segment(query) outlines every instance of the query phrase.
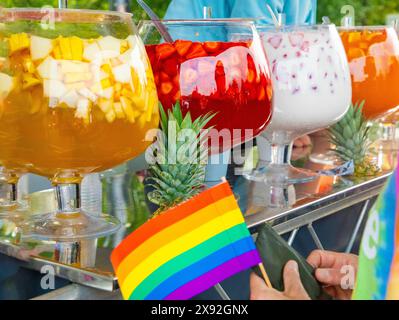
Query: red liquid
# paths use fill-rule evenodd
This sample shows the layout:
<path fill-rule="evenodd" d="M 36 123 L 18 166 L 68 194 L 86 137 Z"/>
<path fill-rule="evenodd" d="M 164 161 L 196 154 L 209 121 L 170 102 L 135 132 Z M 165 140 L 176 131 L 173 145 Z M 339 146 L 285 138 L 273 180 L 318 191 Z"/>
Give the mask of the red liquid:
<path fill-rule="evenodd" d="M 207 127 L 213 126 L 217 130 L 227 129 L 231 136 L 230 140 L 227 145 L 217 147 L 213 145 L 212 151 L 217 152 L 226 150 L 253 138 L 263 131 L 271 119 L 271 98 L 272 92 L 268 66 L 257 60 L 251 44 L 244 42 L 194 42 L 179 40 L 171 44 L 147 45 L 146 49 L 153 68 L 159 98 L 164 108 L 170 108 L 180 99 L 183 112 L 189 111 L 194 119 L 209 112 L 217 113 Z M 233 134 L 234 128 L 239 130 Z M 244 131 L 248 128 L 250 132 Z"/>

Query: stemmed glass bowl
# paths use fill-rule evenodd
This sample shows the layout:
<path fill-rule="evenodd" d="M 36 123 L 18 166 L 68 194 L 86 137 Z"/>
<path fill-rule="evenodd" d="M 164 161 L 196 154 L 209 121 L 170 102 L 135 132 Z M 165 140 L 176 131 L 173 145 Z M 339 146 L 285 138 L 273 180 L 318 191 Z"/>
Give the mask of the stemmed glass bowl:
<path fill-rule="evenodd" d="M 210 134 L 211 153 L 215 154 L 229 150 L 233 147 L 251 139 L 263 131 L 269 122 L 272 114 L 271 101 L 272 92 L 269 69 L 259 36 L 252 20 L 234 19 L 205 19 L 201 20 L 163 20 L 162 23 L 173 39 L 172 43 L 165 42 L 152 21 L 142 21 L 139 26 L 139 32 L 145 44 L 152 67 L 160 101 L 165 109 L 169 109 L 179 101 L 184 114 L 189 110 L 194 119 L 209 112 L 216 114 L 207 127 L 213 127 L 215 135 Z"/>
<path fill-rule="evenodd" d="M 97 212 L 82 212 L 80 205 L 80 184 L 84 175 L 105 170 L 133 158 L 143 152 L 152 141 L 144 141 L 148 129 L 157 128 L 159 123 L 157 94 L 152 72 L 143 44 L 138 36 L 130 14 L 84 10 L 52 9 L 2 9 L 0 19 L 0 42 L 5 62 L 0 69 L 2 80 L 2 111 L 0 119 L 0 135 L 5 142 L 13 140 L 13 144 L 1 142 L 0 160 L 8 169 L 21 166 L 29 172 L 41 175 L 50 179 L 54 186 L 58 205 L 57 211 L 45 214 L 28 222 L 24 236 L 46 240 L 69 241 L 100 237 L 116 231 L 120 225 L 117 219 Z"/>
<path fill-rule="evenodd" d="M 335 25 L 324 25 L 300 26 L 284 26 L 277 29 L 273 26 L 262 26 L 258 28 L 272 71 L 273 95 L 273 119 L 265 131 L 261 134 L 270 144 L 268 152 L 271 160 L 253 172 L 246 174 L 247 178 L 257 181 L 266 179 L 269 184 L 290 184 L 307 182 L 316 178 L 318 174 L 312 171 L 293 167 L 290 163 L 293 141 L 300 136 L 326 128 L 340 120 L 345 114 L 351 102 L 351 85 L 348 64 L 343 46 Z"/>

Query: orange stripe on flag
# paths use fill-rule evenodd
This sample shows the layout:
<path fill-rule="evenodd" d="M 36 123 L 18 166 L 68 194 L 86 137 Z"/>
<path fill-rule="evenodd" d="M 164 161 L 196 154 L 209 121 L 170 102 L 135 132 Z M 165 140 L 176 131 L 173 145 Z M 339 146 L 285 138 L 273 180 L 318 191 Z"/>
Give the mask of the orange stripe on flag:
<path fill-rule="evenodd" d="M 159 249 L 167 246 L 172 242 L 189 233 L 201 227 L 207 223 L 216 219 L 231 211 L 238 210 L 237 204 L 233 195 L 220 200 L 217 203 L 224 207 L 224 211 L 218 211 L 214 203 L 198 211 L 194 214 L 172 225 L 156 234 L 146 241 L 133 251 L 121 262 L 116 270 L 120 283 L 123 283 L 127 275 L 138 265 Z M 208 239 L 199 239 L 199 242 L 203 242 Z M 239 222 L 244 222 L 244 218 Z"/>
<path fill-rule="evenodd" d="M 227 182 L 218 185 L 203 192 L 190 200 L 195 200 L 191 201 L 185 202 L 164 212 L 155 218 L 149 221 L 128 236 L 118 247 L 114 249 L 111 255 L 111 260 L 115 270 L 116 270 L 121 262 L 134 250 L 149 238 L 166 228 L 204 208 L 215 201 L 217 201 L 231 195 L 232 192 L 230 187 Z"/>

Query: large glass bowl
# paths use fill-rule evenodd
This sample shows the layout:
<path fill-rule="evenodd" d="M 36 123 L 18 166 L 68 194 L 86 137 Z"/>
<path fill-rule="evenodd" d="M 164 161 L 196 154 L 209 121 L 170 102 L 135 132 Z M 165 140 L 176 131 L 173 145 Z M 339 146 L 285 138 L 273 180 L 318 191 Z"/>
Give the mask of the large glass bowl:
<path fill-rule="evenodd" d="M 394 28 L 386 26 L 377 26 L 373 27 L 369 26 L 357 27 L 341 28 L 339 30 L 347 55 L 351 74 L 353 93 L 353 103 L 364 101 L 363 113 L 369 119 L 375 119 L 383 116 L 395 110 L 399 105 L 399 90 L 397 90 L 396 85 L 399 81 L 399 41 Z"/>
<path fill-rule="evenodd" d="M 270 144 L 268 152 L 272 161 L 246 176 L 250 179 L 257 180 L 266 179 L 268 183 L 285 184 L 301 183 L 312 180 L 317 176 L 316 172 L 295 168 L 290 163 L 291 154 L 294 140 L 302 135 L 311 133 L 327 127 L 339 121 L 347 111 L 351 101 L 351 86 L 349 70 L 345 52 L 336 27 L 332 25 L 316 25 L 312 26 L 287 26 L 277 29 L 272 26 L 262 26 L 258 28 L 272 70 L 273 96 L 273 119 L 262 135 Z"/>
<path fill-rule="evenodd" d="M 83 10 L 3 9 L 0 18 L 0 54 L 4 63 L 0 66 L 1 98 L 0 137 L 5 141 L 12 140 L 12 144 L 1 142 L 0 161 L 9 169 L 22 166 L 30 172 L 47 177 L 54 184 L 58 202 L 58 210 L 30 223 L 25 235 L 41 239 L 70 240 L 102 236 L 118 230 L 119 222 L 114 218 L 96 213 L 84 213 L 80 208 L 80 184 L 84 175 L 113 167 L 142 153 L 152 141 L 144 141 L 147 130 L 159 127 L 158 102 L 153 76 L 143 43 L 138 36 L 130 14 Z"/>
<path fill-rule="evenodd" d="M 217 131 L 215 136 L 211 134 L 211 150 L 213 154 L 225 151 L 246 141 L 250 140 L 264 130 L 272 117 L 271 100 L 272 92 L 269 68 L 260 40 L 253 21 L 238 19 L 207 19 L 203 20 L 163 20 L 162 23 L 174 41 L 170 43 L 164 41 L 152 21 L 142 21 L 139 26 L 139 31 L 144 41 L 153 70 L 159 98 L 164 108 L 169 109 L 179 101 L 184 114 L 189 110 L 194 119 L 209 112 L 216 114 L 207 127 L 212 127 Z"/>

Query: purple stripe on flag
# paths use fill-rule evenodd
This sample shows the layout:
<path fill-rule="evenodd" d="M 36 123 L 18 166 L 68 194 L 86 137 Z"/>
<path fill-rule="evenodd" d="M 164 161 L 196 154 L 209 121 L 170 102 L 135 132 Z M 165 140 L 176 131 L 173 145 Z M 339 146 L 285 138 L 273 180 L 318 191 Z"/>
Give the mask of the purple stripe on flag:
<path fill-rule="evenodd" d="M 230 260 L 207 273 L 187 283 L 176 290 L 166 297 L 165 300 L 187 300 L 205 291 L 220 282 L 230 277 L 235 274 L 245 270 L 261 263 L 261 259 L 257 250 L 252 250 L 235 258 Z"/>

